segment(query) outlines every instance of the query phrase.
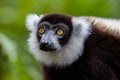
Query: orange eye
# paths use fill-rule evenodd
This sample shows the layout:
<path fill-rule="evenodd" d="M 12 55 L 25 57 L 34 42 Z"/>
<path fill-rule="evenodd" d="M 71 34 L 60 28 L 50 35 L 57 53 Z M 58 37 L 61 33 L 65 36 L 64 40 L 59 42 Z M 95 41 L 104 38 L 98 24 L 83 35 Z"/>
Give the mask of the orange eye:
<path fill-rule="evenodd" d="M 62 35 L 64 33 L 63 30 L 58 30 L 57 33 L 57 35 Z"/>
<path fill-rule="evenodd" d="M 42 28 L 40 30 L 39 28 L 39 33 L 42 34 L 46 31 Z"/>

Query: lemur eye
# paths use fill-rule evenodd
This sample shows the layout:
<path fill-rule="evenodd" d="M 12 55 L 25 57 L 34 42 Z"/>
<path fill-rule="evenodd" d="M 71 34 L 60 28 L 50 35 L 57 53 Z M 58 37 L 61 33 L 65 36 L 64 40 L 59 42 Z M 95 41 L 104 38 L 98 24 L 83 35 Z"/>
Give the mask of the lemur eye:
<path fill-rule="evenodd" d="M 58 30 L 57 33 L 57 35 L 61 36 L 64 32 L 62 31 L 64 30 Z"/>
<path fill-rule="evenodd" d="M 40 30 L 39 28 L 39 32 L 40 34 L 44 34 L 45 33 L 45 29 L 41 28 Z"/>

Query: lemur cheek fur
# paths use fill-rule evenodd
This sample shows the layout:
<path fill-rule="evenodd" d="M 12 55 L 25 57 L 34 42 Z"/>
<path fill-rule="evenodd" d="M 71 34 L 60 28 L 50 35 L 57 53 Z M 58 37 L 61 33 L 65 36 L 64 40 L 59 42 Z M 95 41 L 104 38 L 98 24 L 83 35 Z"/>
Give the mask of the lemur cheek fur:
<path fill-rule="evenodd" d="M 107 19 L 95 17 L 73 17 L 68 15 L 58 14 L 51 14 L 43 15 L 39 16 L 35 14 L 31 14 L 27 16 L 26 23 L 27 29 L 31 31 L 30 36 L 28 40 L 28 44 L 31 52 L 36 58 L 36 59 L 42 63 L 44 74 L 44 80 L 120 80 L 120 20 Z"/>

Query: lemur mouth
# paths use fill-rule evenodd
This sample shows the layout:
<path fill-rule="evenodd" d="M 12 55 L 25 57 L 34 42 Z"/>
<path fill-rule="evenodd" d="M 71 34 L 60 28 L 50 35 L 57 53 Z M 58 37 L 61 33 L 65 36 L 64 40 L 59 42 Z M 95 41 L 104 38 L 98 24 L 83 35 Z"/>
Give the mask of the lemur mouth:
<path fill-rule="evenodd" d="M 41 46 L 40 44 L 40 50 L 48 52 L 51 51 L 49 52 L 53 51 L 57 51 L 57 49 L 53 47 L 49 47 Z"/>

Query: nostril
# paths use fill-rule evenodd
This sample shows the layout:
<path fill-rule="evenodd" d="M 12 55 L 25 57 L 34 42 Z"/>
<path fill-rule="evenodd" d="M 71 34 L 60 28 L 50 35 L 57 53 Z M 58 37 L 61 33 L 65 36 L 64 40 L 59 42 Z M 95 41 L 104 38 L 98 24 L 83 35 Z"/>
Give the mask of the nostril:
<path fill-rule="evenodd" d="M 47 42 L 45 42 L 44 45 L 49 45 L 49 43 Z"/>
<path fill-rule="evenodd" d="M 44 45 L 42 41 L 40 44 L 42 47 Z"/>

